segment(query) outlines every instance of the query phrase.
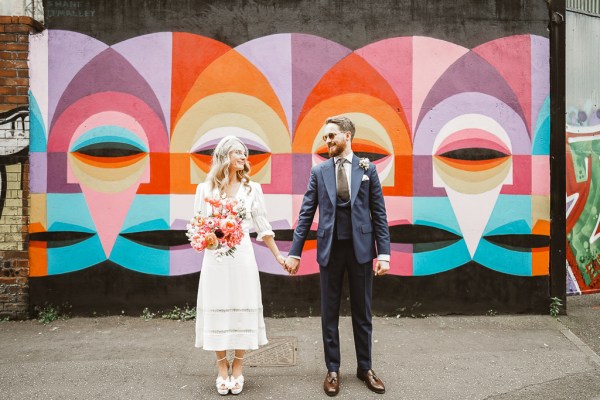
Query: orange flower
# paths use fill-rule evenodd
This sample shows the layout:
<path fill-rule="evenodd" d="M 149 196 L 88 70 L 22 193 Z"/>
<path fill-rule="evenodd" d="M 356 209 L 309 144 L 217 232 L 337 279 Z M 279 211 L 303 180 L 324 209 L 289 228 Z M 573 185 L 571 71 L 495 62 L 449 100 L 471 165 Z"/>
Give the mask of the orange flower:
<path fill-rule="evenodd" d="M 206 242 L 206 248 L 213 250 L 217 249 L 219 245 L 219 242 L 217 236 L 213 233 L 208 233 L 205 238 Z"/>

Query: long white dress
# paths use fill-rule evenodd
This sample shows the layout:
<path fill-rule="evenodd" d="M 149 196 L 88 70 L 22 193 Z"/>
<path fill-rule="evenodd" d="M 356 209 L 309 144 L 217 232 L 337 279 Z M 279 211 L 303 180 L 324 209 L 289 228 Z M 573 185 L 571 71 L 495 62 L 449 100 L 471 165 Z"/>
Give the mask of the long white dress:
<path fill-rule="evenodd" d="M 255 349 L 267 343 L 258 268 L 249 234 L 251 219 L 257 233 L 257 240 L 262 240 L 262 236 L 274 234 L 266 216 L 264 197 L 261 187 L 258 183 L 250 182 L 251 190 L 249 194 L 244 184 L 240 185 L 236 198 L 244 200 L 247 212 L 243 227 L 245 233 L 241 244 L 237 246 L 233 256 L 224 256 L 218 261 L 213 250 L 205 250 L 198 289 L 195 346 L 205 350 L 218 351 L 232 349 Z M 205 216 L 210 207 L 204 200 L 207 197 L 218 193 L 210 191 L 210 184 L 206 182 L 198 185 L 195 198 L 194 213 L 201 209 Z"/>

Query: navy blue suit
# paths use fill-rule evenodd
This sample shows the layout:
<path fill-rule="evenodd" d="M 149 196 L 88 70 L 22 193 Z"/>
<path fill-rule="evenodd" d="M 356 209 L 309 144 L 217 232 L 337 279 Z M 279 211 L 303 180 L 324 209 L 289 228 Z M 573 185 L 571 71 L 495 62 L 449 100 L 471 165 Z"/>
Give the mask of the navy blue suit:
<path fill-rule="evenodd" d="M 377 254 L 390 254 L 390 239 L 384 200 L 378 175 L 374 165 L 370 164 L 366 170 L 359 166 L 359 158 L 354 155 L 352 160 L 349 211 L 346 209 L 347 203 L 341 204 L 336 193 L 336 169 L 333 158 L 312 168 L 306 194 L 303 199 L 298 221 L 289 255 L 299 257 L 317 209 L 319 209 L 319 220 L 317 234 L 317 261 L 320 266 L 321 282 L 321 311 L 325 361 L 328 371 L 338 371 L 340 364 L 339 337 L 338 329 L 340 300 L 344 276 L 348 272 L 354 338 L 358 367 L 367 370 L 371 368 L 371 336 L 372 263 Z M 350 230 L 339 236 L 338 227 L 345 227 Z M 335 217 L 350 219 L 342 224 Z"/>

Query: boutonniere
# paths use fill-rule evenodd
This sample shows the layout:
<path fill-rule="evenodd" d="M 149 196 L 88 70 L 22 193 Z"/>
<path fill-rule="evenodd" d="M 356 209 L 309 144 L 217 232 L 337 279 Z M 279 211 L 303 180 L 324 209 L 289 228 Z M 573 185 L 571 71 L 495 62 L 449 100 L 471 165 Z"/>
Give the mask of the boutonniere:
<path fill-rule="evenodd" d="M 365 171 L 368 170 L 370 164 L 370 160 L 367 158 L 361 158 L 359 162 L 359 167 L 364 169 Z"/>

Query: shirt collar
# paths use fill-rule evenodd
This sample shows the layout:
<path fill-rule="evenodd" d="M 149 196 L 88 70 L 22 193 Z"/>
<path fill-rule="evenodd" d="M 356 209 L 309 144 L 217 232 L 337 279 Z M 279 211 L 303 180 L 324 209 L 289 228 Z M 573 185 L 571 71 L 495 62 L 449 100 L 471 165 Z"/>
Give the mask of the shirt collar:
<path fill-rule="evenodd" d="M 352 164 L 353 156 L 354 155 L 353 152 L 351 152 L 344 158 L 351 164 Z M 335 157 L 334 158 L 334 164 L 337 164 L 338 160 L 342 157 L 337 156 Z"/>

